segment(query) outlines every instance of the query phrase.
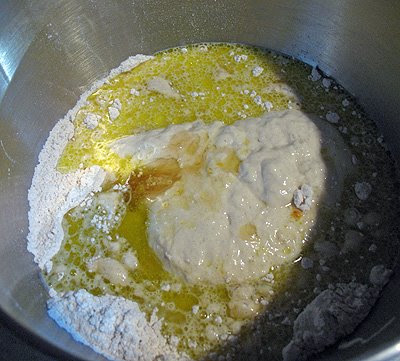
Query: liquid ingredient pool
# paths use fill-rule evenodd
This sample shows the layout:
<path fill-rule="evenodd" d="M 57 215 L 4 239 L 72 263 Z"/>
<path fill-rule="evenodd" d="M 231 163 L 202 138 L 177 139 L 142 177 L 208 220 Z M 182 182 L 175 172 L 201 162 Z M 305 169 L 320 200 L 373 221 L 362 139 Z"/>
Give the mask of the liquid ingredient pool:
<path fill-rule="evenodd" d="M 57 169 L 62 182 L 44 191 L 64 194 L 58 206 L 41 212 L 58 215 L 49 227 L 40 226 L 40 213 L 32 212 L 37 207 L 46 208 L 46 196 L 37 190 L 46 183 L 38 170 L 30 192 L 31 212 L 30 248 L 44 271 L 44 277 L 51 290 L 50 315 L 81 340 L 112 359 L 136 359 L 139 353 L 128 354 L 125 348 L 133 348 L 135 341 L 112 348 L 100 345 L 122 336 L 116 330 L 111 316 L 95 310 L 110 307 L 116 315 L 132 308 L 143 343 L 159 352 L 173 355 L 175 351 L 198 359 L 213 352 L 242 358 L 261 356 L 272 360 L 282 358 L 282 349 L 292 341 L 291 353 L 305 355 L 318 351 L 318 346 L 304 351 L 293 324 L 318 294 L 356 293 L 370 304 L 386 281 L 397 254 L 397 236 L 395 226 L 399 207 L 394 165 L 386 151 L 377 129 L 343 88 L 317 70 L 295 60 L 255 48 L 231 44 L 201 44 L 157 53 L 130 70 L 112 77 L 90 94 L 71 116 L 73 127 L 65 147 L 58 146 L 61 154 L 50 161 L 43 156 L 42 163 Z M 80 305 L 91 304 L 93 325 L 105 324 L 114 331 L 104 331 L 100 342 L 90 338 L 85 323 L 90 316 Z M 115 299 L 103 295 L 120 297 L 133 302 L 113 307 Z M 44 249 L 41 245 L 58 239 L 61 244 Z M 142 324 L 146 318 L 155 326 L 150 332 Z M 83 294 L 62 294 L 85 289 L 94 297 Z M 78 317 L 68 319 L 68 304 Z M 245 351 L 250 338 L 256 347 Z M 354 326 L 362 320 L 356 317 L 348 322 Z M 224 228 L 224 232 L 212 229 L 212 225 Z M 361 314 L 368 313 L 369 307 L 363 307 Z"/>

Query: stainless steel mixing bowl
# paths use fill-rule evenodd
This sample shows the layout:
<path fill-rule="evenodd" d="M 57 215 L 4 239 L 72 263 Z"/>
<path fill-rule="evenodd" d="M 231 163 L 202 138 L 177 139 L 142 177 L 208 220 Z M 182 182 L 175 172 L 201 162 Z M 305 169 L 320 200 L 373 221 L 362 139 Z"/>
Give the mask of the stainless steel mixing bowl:
<path fill-rule="evenodd" d="M 68 355 L 90 360 L 103 359 L 86 347 L 75 342 L 46 316 L 45 303 L 47 297 L 32 257 L 26 250 L 27 220 L 27 194 L 38 155 L 52 127 L 75 103 L 80 95 L 93 81 L 106 75 L 108 71 L 130 55 L 140 53 L 150 54 L 158 50 L 183 44 L 207 41 L 222 41 L 248 43 L 273 49 L 319 66 L 322 70 L 331 75 L 356 96 L 372 118 L 376 119 L 395 158 L 399 159 L 400 129 L 400 1 L 340 0 L 336 1 L 314 0 L 142 0 L 118 1 L 96 0 L 89 1 L 75 0 L 1 0 L 0 5 L 0 273 L 0 306 L 2 317 L 10 320 L 46 347 L 61 350 Z M 398 358 L 400 354 L 400 306 L 400 276 L 396 275 L 385 290 L 384 295 L 368 318 L 357 330 L 353 337 L 368 337 L 393 318 L 398 319 L 369 342 L 341 351 L 334 347 L 318 357 L 325 360 L 383 360 Z"/>

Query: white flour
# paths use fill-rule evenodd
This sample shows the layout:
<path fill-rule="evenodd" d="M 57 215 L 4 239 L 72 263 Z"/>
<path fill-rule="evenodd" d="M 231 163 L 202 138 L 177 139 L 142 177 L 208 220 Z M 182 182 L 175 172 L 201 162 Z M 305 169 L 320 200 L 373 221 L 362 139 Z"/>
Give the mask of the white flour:
<path fill-rule="evenodd" d="M 77 112 L 85 103 L 87 97 L 111 78 L 151 58 L 150 56 L 138 55 L 125 60 L 118 68 L 111 71 L 108 77 L 95 83 L 88 91 L 83 94 L 77 104 L 56 125 L 51 132 L 39 156 L 39 164 L 36 166 L 31 187 L 28 196 L 30 206 L 29 219 L 28 249 L 33 255 L 40 268 L 48 272 L 52 269 L 51 259 L 59 251 L 64 236 L 61 222 L 65 213 L 82 202 L 90 193 L 99 191 L 107 173 L 97 166 L 67 174 L 62 174 L 56 170 L 57 163 L 67 143 L 74 134 L 73 120 Z M 160 332 L 161 322 L 154 311 L 149 323 L 137 304 L 120 297 L 105 296 L 99 297 L 91 295 L 84 290 L 60 295 L 50 289 L 51 298 L 48 302 L 49 314 L 59 325 L 67 330 L 77 340 L 92 347 L 96 351 L 113 360 L 153 360 L 163 355 L 165 360 L 177 360 L 186 358 L 180 356 L 170 347 Z"/>
<path fill-rule="evenodd" d="M 366 285 L 354 282 L 350 283 L 338 283 L 320 293 L 299 315 L 294 322 L 293 331 L 293 337 L 289 344 L 282 350 L 283 361 L 297 361 L 306 360 L 310 356 L 323 350 L 327 347 L 334 344 L 340 338 L 353 332 L 356 327 L 368 314 L 379 296 L 381 290 L 388 281 L 392 271 L 387 269 L 382 265 L 377 265 L 372 268 L 370 274 L 370 281 L 371 285 Z"/>
<path fill-rule="evenodd" d="M 188 360 L 187 357 L 178 355 L 161 335 L 162 322 L 157 318 L 155 311 L 148 322 L 136 303 L 120 297 L 108 296 L 96 297 L 83 290 L 75 292 L 69 292 L 63 296 L 56 296 L 48 301 L 49 314 L 58 324 L 69 332 L 78 341 L 91 347 L 96 351 L 113 360 Z"/>
<path fill-rule="evenodd" d="M 68 141 L 73 137 L 74 131 L 73 119 L 78 111 L 86 102 L 87 97 L 100 87 L 109 79 L 121 73 L 129 70 L 152 57 L 148 56 L 137 55 L 127 59 L 117 68 L 112 70 L 107 77 L 94 83 L 80 98 L 76 105 L 53 128 L 39 156 L 39 163 L 35 169 L 31 187 L 28 193 L 28 198 L 30 207 L 29 218 L 28 250 L 34 255 L 35 262 L 43 269 L 49 272 L 52 267 L 51 259 L 59 250 L 63 237 L 61 222 L 65 213 L 83 201 L 90 192 L 95 192 L 100 190 L 106 174 L 101 168 L 97 166 L 67 174 L 62 174 L 56 170 L 57 163 Z"/>

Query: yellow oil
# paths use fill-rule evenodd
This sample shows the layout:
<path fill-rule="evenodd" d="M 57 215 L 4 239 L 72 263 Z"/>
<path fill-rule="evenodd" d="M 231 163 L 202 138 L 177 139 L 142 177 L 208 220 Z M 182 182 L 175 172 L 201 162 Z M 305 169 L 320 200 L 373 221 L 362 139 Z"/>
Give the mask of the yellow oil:
<path fill-rule="evenodd" d="M 216 44 L 207 46 L 207 52 L 204 46 L 192 46 L 187 48 L 188 52 L 182 52 L 179 48 L 158 53 L 151 59 L 128 72 L 118 75 L 88 97 L 88 104 L 82 107 L 76 115 L 75 124 L 76 128 L 73 140 L 69 142 L 58 164 L 59 170 L 66 172 L 77 169 L 81 163 L 85 167 L 96 164 L 125 177 L 129 171 L 129 163 L 118 158 L 115 154 L 111 154 L 107 146 L 110 142 L 121 137 L 138 131 L 164 127 L 170 124 L 189 122 L 199 119 L 208 122 L 219 120 L 229 124 L 242 117 L 253 117 L 258 116 L 265 111 L 254 102 L 250 94 L 244 94 L 245 90 L 253 91 L 262 96 L 264 101 L 271 101 L 274 110 L 287 109 L 288 101 L 293 100 L 284 94 L 275 92 L 265 93 L 266 84 L 281 82 L 280 65 L 277 60 L 267 53 L 256 48 L 234 45 Z M 146 90 L 147 80 L 157 76 L 161 76 L 171 82 L 172 86 L 183 96 L 180 100 Z M 120 116 L 111 123 L 108 114 L 108 107 L 114 99 L 119 99 L 123 105 Z M 82 124 L 87 113 L 94 113 L 102 116 L 99 126 L 93 130 L 89 130 Z M 249 56 L 246 61 L 236 62 L 231 52 Z M 256 65 L 265 68 L 260 76 L 254 77 L 251 72 Z M 130 93 L 131 89 L 137 90 L 140 94 L 136 96 Z M 192 96 L 197 93 L 202 95 Z"/>
<path fill-rule="evenodd" d="M 82 167 L 98 165 L 117 175 L 116 183 L 124 184 L 133 171 L 130 160 L 120 158 L 109 149 L 108 145 L 120 137 L 138 132 L 201 119 L 207 123 L 217 120 L 230 124 L 239 119 L 260 116 L 266 110 L 254 101 L 255 94 L 272 104 L 274 110 L 281 110 L 299 106 L 306 111 L 324 115 L 327 111 L 321 109 L 321 104 L 329 104 L 329 110 L 335 111 L 351 126 L 351 106 L 345 112 L 340 103 L 347 96 L 339 89 L 329 92 L 309 80 L 310 68 L 302 63 L 256 48 L 233 44 L 201 44 L 187 47 L 187 49 L 177 48 L 155 54 L 154 58 L 112 79 L 88 97 L 88 102 L 78 112 L 74 120 L 75 132 L 73 139 L 69 141 L 58 164 L 60 172 L 70 172 Z M 230 298 L 230 290 L 228 286 L 190 285 L 165 270 L 162 264 L 148 243 L 146 231 L 147 211 L 146 202 L 138 200 L 121 212 L 121 221 L 106 235 L 92 226 L 85 226 L 85 218 L 93 216 L 99 209 L 84 210 L 82 206 L 70 211 L 63 220 L 65 235 L 62 247 L 53 260 L 54 265 L 51 273 L 45 276 L 48 283 L 59 292 L 84 288 L 95 295 L 114 294 L 136 301 L 148 316 L 157 308 L 159 317 L 165 318 L 163 332 L 166 337 L 177 336 L 180 341 L 177 348 L 193 357 L 200 357 L 217 345 L 222 339 L 206 337 L 206 327 L 211 324 L 224 337 L 235 332 L 238 320 L 230 315 L 227 305 Z M 139 265 L 137 269 L 129 273 L 129 286 L 119 286 L 111 283 L 100 275 L 88 270 L 87 264 L 92 257 L 118 257 L 131 250 L 136 254 Z M 159 75 L 168 80 L 182 97 L 177 100 L 146 89 L 147 80 Z M 275 270 L 275 285 L 265 285 L 264 281 L 254 281 L 258 296 L 268 298 L 270 292 L 277 292 L 285 284 L 286 270 Z M 98 127 L 90 131 L 82 123 L 89 112 L 101 115 Z M 122 102 L 121 114 L 112 122 L 109 117 L 108 108 L 116 98 Z M 229 156 L 221 167 L 236 174 L 239 165 L 237 157 Z M 296 97 L 270 87 L 282 83 L 288 85 L 295 91 Z M 263 68 L 261 75 L 254 77 L 251 72 L 257 65 Z M 255 236 L 250 224 L 248 228 L 243 230 L 244 236 Z M 234 60 L 234 55 L 247 55 L 247 60 L 238 62 Z M 110 242 L 118 243 L 119 248 L 116 253 L 109 246 Z M 294 217 L 301 223 L 301 213 L 294 211 Z M 222 323 L 213 322 L 217 316 L 221 317 Z M 195 306 L 199 306 L 198 312 L 192 312 Z M 300 99 L 301 104 L 295 104 Z"/>

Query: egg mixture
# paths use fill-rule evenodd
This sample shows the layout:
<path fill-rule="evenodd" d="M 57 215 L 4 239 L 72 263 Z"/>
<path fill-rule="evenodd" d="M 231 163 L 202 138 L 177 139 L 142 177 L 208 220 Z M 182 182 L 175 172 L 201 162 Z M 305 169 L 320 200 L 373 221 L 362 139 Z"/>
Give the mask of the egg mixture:
<path fill-rule="evenodd" d="M 386 236 L 390 225 L 373 208 L 389 211 L 397 205 L 378 189 L 363 203 L 354 191 L 354 184 L 362 178 L 372 188 L 378 173 L 387 193 L 392 188 L 393 168 L 373 123 L 367 119 L 349 95 L 330 78 L 315 79 L 310 67 L 298 61 L 256 48 L 233 44 L 201 44 L 159 52 L 151 59 L 113 78 L 90 96 L 75 117 L 75 132 L 58 163 L 58 170 L 65 173 L 97 164 L 108 172 L 102 192 L 91 194 L 77 207 L 69 211 L 63 219 L 64 239 L 62 247 L 53 258 L 53 269 L 44 277 L 49 286 L 60 292 L 84 288 L 95 295 L 113 294 L 135 301 L 149 317 L 155 308 L 163 322 L 163 333 L 180 351 L 197 358 L 217 349 L 219 344 L 240 334 L 246 339 L 245 331 L 258 315 L 271 313 L 272 317 L 265 323 L 266 339 L 271 338 L 271 360 L 278 355 L 290 332 L 290 322 L 319 289 L 333 281 L 362 277 L 377 260 L 389 264 L 395 256 L 389 251 L 393 242 L 388 240 L 386 247 L 377 246 Z M 313 202 L 305 210 L 294 204 L 292 196 L 311 186 Z"/>

